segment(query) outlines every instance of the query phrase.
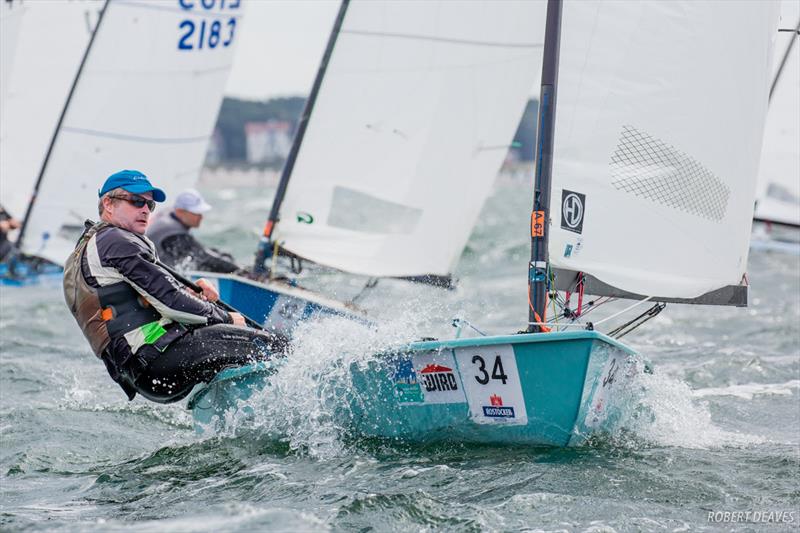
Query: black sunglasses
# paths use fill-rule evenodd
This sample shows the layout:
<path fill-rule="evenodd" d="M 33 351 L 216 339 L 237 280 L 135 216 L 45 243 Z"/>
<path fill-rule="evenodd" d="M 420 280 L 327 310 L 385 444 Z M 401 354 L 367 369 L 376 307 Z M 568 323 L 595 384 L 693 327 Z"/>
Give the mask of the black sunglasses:
<path fill-rule="evenodd" d="M 126 201 L 138 209 L 142 208 L 146 205 L 151 213 L 154 211 L 156 206 L 156 202 L 154 200 L 150 200 L 138 195 L 129 196 L 113 196 L 113 195 L 109 197 L 112 198 Z"/>

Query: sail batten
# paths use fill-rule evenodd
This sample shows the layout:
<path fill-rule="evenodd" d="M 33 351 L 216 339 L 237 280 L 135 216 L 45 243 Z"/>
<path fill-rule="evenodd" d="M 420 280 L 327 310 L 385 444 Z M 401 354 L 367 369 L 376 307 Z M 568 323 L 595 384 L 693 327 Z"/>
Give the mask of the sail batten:
<path fill-rule="evenodd" d="M 379 32 L 355 29 L 350 29 L 340 32 L 344 34 L 372 37 L 387 37 L 401 39 L 407 39 L 421 41 L 429 41 L 461 45 L 507 48 L 543 48 L 543 43 L 513 42 L 504 42 L 500 41 L 494 42 L 469 39 L 464 39 L 441 36 L 428 35 L 404 33 Z"/>

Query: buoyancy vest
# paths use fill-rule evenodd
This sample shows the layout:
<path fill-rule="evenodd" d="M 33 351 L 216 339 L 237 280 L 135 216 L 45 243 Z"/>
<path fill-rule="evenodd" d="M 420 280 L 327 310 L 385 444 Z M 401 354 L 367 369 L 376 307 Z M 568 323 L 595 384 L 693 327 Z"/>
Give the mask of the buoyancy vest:
<path fill-rule="evenodd" d="M 160 320 L 162 316 L 154 309 L 127 283 L 121 282 L 101 287 L 92 287 L 84 278 L 81 265 L 86 248 L 91 238 L 111 224 L 103 222 L 92 225 L 87 220 L 87 228 L 75 249 L 65 263 L 63 282 L 64 296 L 70 310 L 95 354 L 100 358 L 113 337 L 121 336 L 133 330 Z"/>
<path fill-rule="evenodd" d="M 148 229 L 146 235 L 154 244 L 159 255 L 165 257 L 165 251 L 162 245 L 167 238 L 177 235 L 189 234 L 189 228 L 184 225 L 169 212 L 157 217 L 153 220 Z"/>

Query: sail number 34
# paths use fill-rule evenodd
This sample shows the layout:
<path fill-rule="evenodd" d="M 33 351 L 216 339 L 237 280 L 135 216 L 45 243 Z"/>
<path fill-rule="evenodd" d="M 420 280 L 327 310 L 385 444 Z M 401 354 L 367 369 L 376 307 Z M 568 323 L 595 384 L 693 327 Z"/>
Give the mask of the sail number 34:
<path fill-rule="evenodd" d="M 226 47 L 230 46 L 234 39 L 237 18 L 232 16 L 226 20 L 202 20 L 186 19 L 180 22 L 178 27 L 180 32 L 177 49 L 182 50 L 192 50 L 213 49 L 219 46 Z M 218 16 L 219 12 L 239 10 L 241 0 L 177 0 L 183 10 Z"/>
<path fill-rule="evenodd" d="M 478 374 L 474 376 L 475 379 L 479 384 L 484 385 L 488 384 L 490 379 L 500 380 L 504 386 L 508 380 L 508 376 L 504 371 L 501 357 L 499 355 L 495 356 L 492 368 L 491 375 L 488 373 L 485 359 L 479 355 L 474 355 L 472 358 L 472 363 L 478 367 L 477 370 Z"/>

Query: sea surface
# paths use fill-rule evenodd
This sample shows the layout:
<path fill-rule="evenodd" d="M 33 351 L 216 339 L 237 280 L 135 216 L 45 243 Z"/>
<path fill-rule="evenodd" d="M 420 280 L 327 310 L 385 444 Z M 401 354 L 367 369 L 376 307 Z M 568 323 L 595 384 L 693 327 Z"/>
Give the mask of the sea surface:
<path fill-rule="evenodd" d="M 197 436 L 184 404 L 156 405 L 139 398 L 129 403 L 93 355 L 63 303 L 59 284 L 0 290 L 0 531 L 583 531 L 798 531 L 800 523 L 800 257 L 754 250 L 750 258 L 751 306 L 745 309 L 674 305 L 624 339 L 653 363 L 654 373 L 640 376 L 630 410 L 614 433 L 575 449 L 446 444 L 424 446 L 357 438 L 338 422 L 322 391 L 340 369 L 340 355 L 367 357 L 378 347 L 404 339 L 453 336 L 452 319 L 458 316 L 485 333 L 514 333 L 527 321 L 525 289 L 530 195 L 527 184 L 508 179 L 498 182 L 458 266 L 459 289 L 449 292 L 399 281 L 383 281 L 356 300 L 382 322 L 377 332 L 330 322 L 304 329 L 294 344 L 292 364 L 277 375 L 285 394 L 278 401 L 255 403 L 257 423 L 220 434 Z M 217 187 L 203 189 L 213 206 L 198 233 L 205 241 L 233 253 L 243 264 L 249 264 L 274 190 Z M 357 296 L 367 280 L 309 268 L 301 281 L 345 300 Z"/>

